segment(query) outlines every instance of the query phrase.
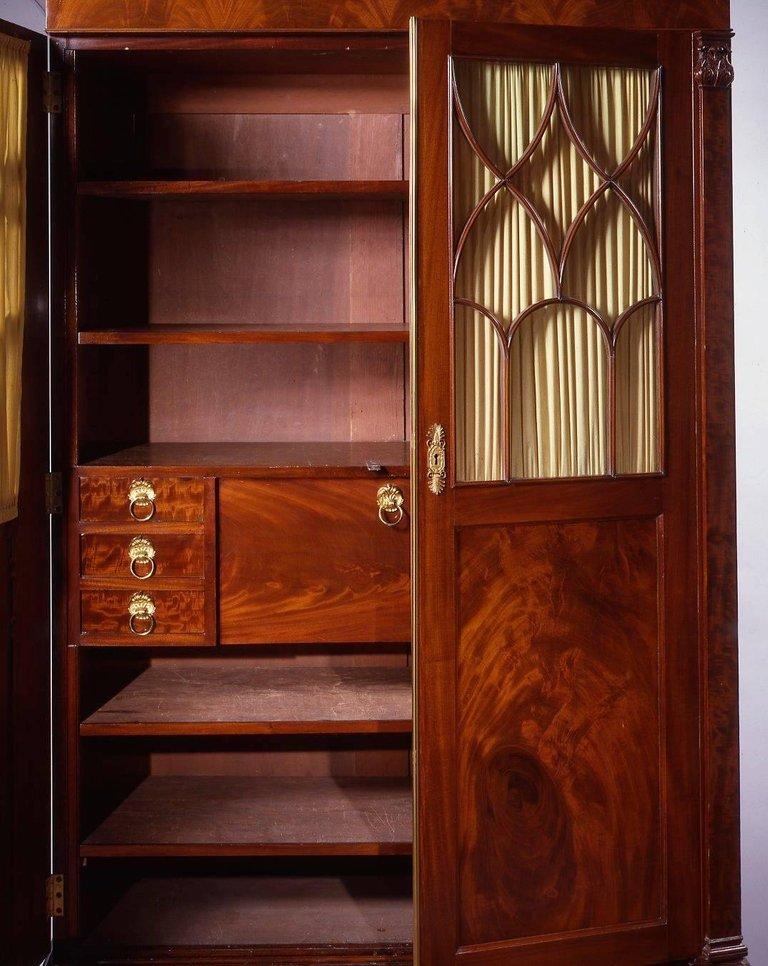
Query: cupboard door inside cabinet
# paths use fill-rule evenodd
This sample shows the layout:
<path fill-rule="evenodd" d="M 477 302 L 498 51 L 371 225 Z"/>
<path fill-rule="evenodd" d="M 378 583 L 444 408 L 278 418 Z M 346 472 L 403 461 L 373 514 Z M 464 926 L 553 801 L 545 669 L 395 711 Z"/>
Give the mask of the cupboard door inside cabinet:
<path fill-rule="evenodd" d="M 49 518 L 46 513 L 45 478 L 48 448 L 48 319 L 47 128 L 43 92 L 46 57 L 45 38 L 0 20 L 0 96 L 2 123 L 0 142 L 0 332 L 4 374 L 0 394 L 4 428 L 0 461 L 0 587 L 0 829 L 0 932 L 3 938 L 2 961 L 16 966 L 41 961 L 48 952 L 50 922 L 46 908 L 45 885 L 50 868 L 51 762 L 49 699 Z"/>
<path fill-rule="evenodd" d="M 325 480 L 294 479 L 274 481 L 222 480 L 219 487 L 220 552 L 220 640 L 222 644 L 249 644 L 406 642 L 410 640 L 408 484 L 407 479 Z M 379 491 L 386 487 L 396 491 L 395 501 L 404 500 L 398 510 L 379 509 Z"/>
<path fill-rule="evenodd" d="M 428 966 L 452 962 L 545 964 L 657 962 L 691 958 L 700 949 L 696 598 L 691 585 L 695 571 L 695 361 L 690 198 L 690 37 L 416 21 L 413 36 L 416 69 L 415 156 L 416 428 L 416 617 L 420 962 Z"/>

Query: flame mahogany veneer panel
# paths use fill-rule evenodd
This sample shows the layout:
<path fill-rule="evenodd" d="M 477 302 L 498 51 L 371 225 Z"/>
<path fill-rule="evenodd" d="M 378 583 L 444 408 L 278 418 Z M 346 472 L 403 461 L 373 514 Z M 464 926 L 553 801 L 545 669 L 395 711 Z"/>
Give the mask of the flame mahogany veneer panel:
<path fill-rule="evenodd" d="M 219 485 L 220 557 L 220 639 L 222 644 L 289 643 L 399 642 L 410 640 L 409 532 L 406 518 L 398 528 L 385 527 L 379 520 L 376 499 L 379 481 L 329 481 L 307 480 L 271 482 L 224 480 Z M 407 480 L 395 479 L 391 482 L 407 493 Z"/>
<path fill-rule="evenodd" d="M 411 16 L 503 21 L 527 24 L 555 24 L 575 26 L 662 27 L 705 27 L 728 26 L 728 0 L 600 0 L 569 0 L 498 0 L 492 3 L 487 0 L 397 0 L 317 0 L 301 3 L 286 3 L 282 0 L 244 0 L 223 4 L 218 0 L 130 0 L 118 4 L 113 0 L 48 0 L 47 28 L 51 32 L 171 30 L 175 31 L 320 30 L 369 30 L 406 29 Z"/>
<path fill-rule="evenodd" d="M 136 581 L 137 586 L 126 589 L 82 589 L 81 598 L 82 644 L 105 644 L 146 645 L 156 643 L 179 645 L 214 643 L 206 640 L 206 607 L 205 594 L 202 590 L 161 590 Z M 132 594 L 138 589 L 149 592 L 156 606 L 154 631 L 146 637 L 140 637 L 131 632 L 129 625 L 129 604 Z"/>
<path fill-rule="evenodd" d="M 204 519 L 205 482 L 201 479 L 185 478 L 157 477 L 149 466 L 132 476 L 116 477 L 82 476 L 79 481 L 80 493 L 80 520 L 102 523 L 124 523 L 137 527 L 151 527 L 165 523 L 179 523 L 202 524 Z M 147 478 L 156 490 L 155 511 L 150 520 L 143 523 L 134 520 L 130 513 L 129 493 L 132 481 L 141 476 Z"/>
<path fill-rule="evenodd" d="M 203 577 L 205 568 L 205 539 L 202 533 L 180 534 L 150 533 L 149 537 L 155 550 L 154 573 L 146 580 L 140 581 L 131 574 L 128 550 L 132 538 L 132 534 L 116 533 L 95 533 L 81 534 L 80 541 L 81 577 L 117 577 L 135 581 L 137 589 L 148 589 L 154 586 L 156 579 L 167 577 Z"/>
<path fill-rule="evenodd" d="M 657 521 L 648 519 L 462 528 L 459 534 L 461 628 L 457 695 L 461 942 L 468 944 L 660 919 L 663 915 L 663 850 L 660 823 L 660 644 L 658 615 L 661 602 Z"/>

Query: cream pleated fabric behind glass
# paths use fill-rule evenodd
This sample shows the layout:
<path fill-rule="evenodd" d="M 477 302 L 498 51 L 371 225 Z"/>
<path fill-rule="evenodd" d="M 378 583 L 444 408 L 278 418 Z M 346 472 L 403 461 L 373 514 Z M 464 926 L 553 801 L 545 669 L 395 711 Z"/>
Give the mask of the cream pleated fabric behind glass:
<path fill-rule="evenodd" d="M 3 417 L 0 421 L 0 524 L 17 516 L 20 456 L 21 359 L 24 321 L 26 199 L 26 108 L 28 43 L 0 34 L 0 402 Z"/>
<path fill-rule="evenodd" d="M 646 243 L 627 206 L 610 186 L 592 201 L 561 265 L 566 235 L 581 209 L 628 156 L 643 130 L 651 103 L 653 70 L 562 67 L 561 90 L 573 124 L 598 170 L 586 163 L 569 134 L 558 98 L 535 149 L 528 151 L 556 94 L 556 66 L 457 59 L 454 66 L 458 97 L 474 146 L 455 121 L 453 145 L 453 217 L 455 245 L 460 246 L 455 278 L 457 477 L 469 481 L 647 472 L 657 469 L 657 306 L 642 302 L 658 292 Z M 653 234 L 655 128 L 652 124 L 641 151 L 618 180 Z M 612 340 L 617 339 L 615 370 L 615 466 L 610 466 L 609 416 Z M 478 204 L 496 186 L 467 232 L 464 227 Z M 540 222 L 538 229 L 522 201 L 527 202 Z"/>

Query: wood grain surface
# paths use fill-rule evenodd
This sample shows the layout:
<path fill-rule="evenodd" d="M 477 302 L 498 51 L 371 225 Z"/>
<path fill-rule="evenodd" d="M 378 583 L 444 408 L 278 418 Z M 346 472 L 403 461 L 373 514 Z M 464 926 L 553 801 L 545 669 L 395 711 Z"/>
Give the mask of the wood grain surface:
<path fill-rule="evenodd" d="M 663 858 L 660 823 L 659 610 L 660 597 L 656 523 L 655 519 L 464 528 L 459 533 L 461 639 L 458 660 L 458 759 L 461 941 L 467 944 L 661 919 L 663 912 Z"/>
<path fill-rule="evenodd" d="M 128 345 L 293 343 L 408 342 L 409 334 L 407 327 L 401 324 L 349 323 L 340 322 L 321 324 L 260 325 L 172 324 L 158 324 L 133 328 L 93 330 L 78 333 L 78 344 L 83 345 Z"/>
<path fill-rule="evenodd" d="M 137 588 L 149 589 L 162 578 L 200 577 L 204 576 L 205 541 L 202 533 L 184 534 L 153 533 L 150 538 L 155 552 L 154 560 L 155 570 L 152 576 L 141 581 L 131 574 L 128 550 L 132 538 L 130 534 L 88 533 L 80 536 L 81 557 L 81 576 L 86 577 L 120 577 L 133 581 Z"/>
<path fill-rule="evenodd" d="M 165 522 L 203 524 L 205 487 L 201 479 L 161 477 L 151 472 L 151 468 L 143 466 L 137 476 L 107 477 L 84 476 L 79 479 L 80 513 L 81 520 L 103 523 L 117 522 L 135 525 L 142 532 Z M 156 493 L 155 512 L 151 519 L 144 523 L 133 520 L 129 510 L 129 493 L 132 481 L 137 478 L 151 481 Z"/>
<path fill-rule="evenodd" d="M 364 199 L 406 201 L 408 193 L 408 182 L 403 180 L 318 180 L 316 176 L 306 180 L 211 180 L 210 176 L 206 179 L 83 181 L 78 185 L 78 194 L 85 197 L 106 198 L 120 198 L 128 200 L 198 200 L 202 197 L 215 197 L 219 199 L 273 201 L 333 199 L 341 200 Z"/>
<path fill-rule="evenodd" d="M 409 541 L 407 515 L 397 529 L 384 526 L 378 518 L 375 481 L 238 481 L 222 479 L 219 488 L 220 552 L 220 639 L 222 644 L 370 642 L 394 642 L 410 640 L 410 610 Z M 392 482 L 407 494 L 407 481 L 396 479 Z"/>
<path fill-rule="evenodd" d="M 410 780 L 406 779 L 306 779 L 205 776 L 148 777 L 82 842 L 81 856 L 260 855 L 381 855 L 410 854 L 412 841 Z"/>
<path fill-rule="evenodd" d="M 243 0 L 223 5 L 215 0 L 131 0 L 118 4 L 111 0 L 48 0 L 47 28 L 53 32 L 115 31 L 164 31 L 331 30 L 367 30 L 406 29 L 411 16 L 582 26 L 659 27 L 728 26 L 728 8 L 726 0 L 604 0 L 598 4 L 591 0 L 484 0 L 314 0 L 310 3 L 286 4 L 277 0 Z"/>
<path fill-rule="evenodd" d="M 390 943 L 405 944 L 412 939 L 412 910 L 409 878 L 385 876 L 319 877 L 194 876 L 150 876 L 134 883 L 89 937 L 88 945 L 160 946 L 175 945 L 185 946 L 230 945 L 342 947 L 365 945 L 378 949 Z M 278 948 L 272 958 L 266 957 L 265 962 L 280 962 Z"/>
<path fill-rule="evenodd" d="M 80 734 L 91 735 L 330 733 L 407 732 L 411 726 L 411 689 L 409 667 L 256 667 L 227 662 L 208 661 L 184 665 L 156 664 L 146 669 L 83 722 Z"/>
<path fill-rule="evenodd" d="M 408 443 L 403 441 L 332 442 L 315 440 L 306 442 L 256 441 L 249 443 L 152 443 L 128 448 L 95 460 L 87 467 L 81 467 L 84 476 L 124 475 L 124 467 L 133 467 L 136 475 L 141 475 L 147 466 L 180 470 L 185 472 L 272 477 L 347 477 L 408 476 Z"/>
<path fill-rule="evenodd" d="M 170 200 L 150 205 L 146 257 L 151 268 L 146 321 L 158 323 L 227 322 L 255 324 L 321 322 L 403 323 L 403 245 L 404 217 L 402 200 L 341 200 L 290 199 L 277 204 L 256 200 L 248 204 L 224 204 L 219 198 L 189 201 Z M 90 205 L 105 205 L 105 199 L 90 199 Z M 142 263 L 135 270 L 147 271 Z M 402 193 L 402 181 L 395 190 Z"/>
<path fill-rule="evenodd" d="M 335 114 L 267 114 L 239 113 L 237 105 L 211 105 L 211 113 L 173 113 L 153 114 L 148 118 L 149 170 L 154 177 L 193 177 L 286 181 L 331 181 L 347 183 L 351 192 L 356 182 L 386 182 L 403 179 L 403 131 L 402 114 L 339 113 Z M 347 102 L 354 101 L 353 84 L 346 78 Z M 403 197 L 392 189 L 390 196 Z"/>
<path fill-rule="evenodd" d="M 143 646 L 156 643 L 169 644 L 201 644 L 206 642 L 205 611 L 205 593 L 201 590 L 170 590 L 148 589 L 142 585 L 142 591 L 150 594 L 156 606 L 154 631 L 145 637 L 135 635 L 129 628 L 129 602 L 136 588 L 104 590 L 83 589 L 80 595 L 81 613 L 82 644 L 106 644 L 110 643 Z"/>

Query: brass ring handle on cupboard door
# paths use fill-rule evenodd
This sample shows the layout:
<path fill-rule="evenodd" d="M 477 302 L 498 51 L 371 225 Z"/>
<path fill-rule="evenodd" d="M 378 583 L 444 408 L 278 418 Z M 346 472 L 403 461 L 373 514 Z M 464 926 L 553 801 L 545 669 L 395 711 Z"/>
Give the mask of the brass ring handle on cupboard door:
<path fill-rule="evenodd" d="M 403 505 L 404 499 L 402 491 L 397 487 L 391 484 L 386 484 L 378 489 L 377 494 L 378 515 L 381 522 L 387 527 L 396 527 L 404 517 Z"/>
<path fill-rule="evenodd" d="M 142 580 L 150 579 L 155 572 L 155 549 L 149 538 L 137 536 L 131 540 L 128 548 L 129 564 L 130 573 L 137 579 Z"/>
<path fill-rule="evenodd" d="M 145 479 L 136 479 L 131 482 L 128 495 L 130 516 L 136 521 L 143 522 L 150 520 L 154 516 L 156 509 L 156 494 L 153 484 Z"/>
<path fill-rule="evenodd" d="M 154 630 L 156 625 L 155 616 L 155 604 L 153 599 L 150 595 L 143 593 L 134 593 L 129 602 L 129 626 L 132 633 L 137 636 L 149 636 Z"/>

